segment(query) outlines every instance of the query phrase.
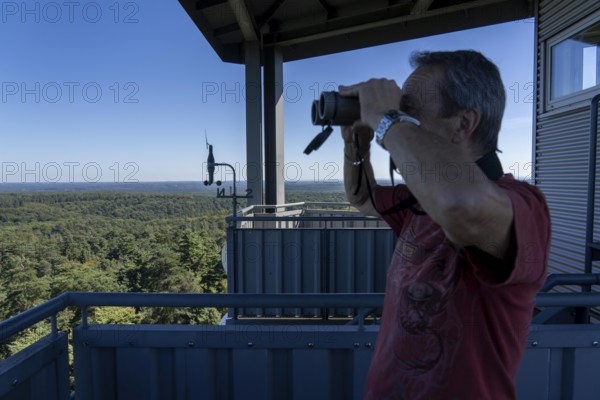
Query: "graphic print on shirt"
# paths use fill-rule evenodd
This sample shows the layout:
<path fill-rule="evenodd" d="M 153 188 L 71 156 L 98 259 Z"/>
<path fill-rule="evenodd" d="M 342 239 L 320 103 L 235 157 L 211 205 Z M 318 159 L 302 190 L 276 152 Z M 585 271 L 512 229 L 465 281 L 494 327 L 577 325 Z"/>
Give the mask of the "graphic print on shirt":
<path fill-rule="evenodd" d="M 398 366 L 403 373 L 410 376 L 418 376 L 433 370 L 449 368 L 457 347 L 461 330 L 458 321 L 451 320 L 456 313 L 447 311 L 447 307 L 455 307 L 449 298 L 456 288 L 461 273 L 457 267 L 459 252 L 447 239 L 441 229 L 435 229 L 433 220 L 418 218 L 413 218 L 398 240 L 395 251 L 397 259 L 392 268 L 396 269 L 393 274 L 395 277 L 394 282 L 398 326 L 392 348 Z"/>

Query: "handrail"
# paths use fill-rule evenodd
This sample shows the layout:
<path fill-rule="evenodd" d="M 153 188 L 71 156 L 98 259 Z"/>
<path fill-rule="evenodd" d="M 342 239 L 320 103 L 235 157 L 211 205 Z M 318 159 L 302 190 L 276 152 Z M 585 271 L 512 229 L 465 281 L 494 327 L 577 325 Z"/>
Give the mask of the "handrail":
<path fill-rule="evenodd" d="M 70 305 L 84 308 L 92 306 L 200 307 L 247 307 L 288 308 L 297 307 L 310 308 L 314 307 L 325 308 L 339 307 L 358 308 L 377 308 L 383 306 L 384 293 L 320 294 L 204 294 L 180 293 L 121 293 L 69 292 L 63 294 L 0 323 L 0 342 L 21 331 L 45 319 L 52 317 Z M 536 305 L 542 307 L 556 306 L 571 307 L 587 307 L 600 305 L 600 293 L 539 293 L 536 298 Z"/>
<path fill-rule="evenodd" d="M 301 211 L 305 210 L 310 209 L 309 207 L 319 206 L 328 207 L 348 207 L 352 205 L 348 202 L 324 202 L 310 201 L 301 202 L 280 204 L 262 204 L 252 205 L 244 208 L 239 211 L 237 215 L 242 215 L 249 214 L 253 212 L 263 212 L 267 209 L 276 210 L 283 209 L 283 212 L 288 211 Z"/>
<path fill-rule="evenodd" d="M 237 217 L 234 218 L 230 216 L 226 217 L 226 221 L 326 221 L 381 221 L 379 218 L 361 215 L 359 216 L 308 216 L 302 215 L 292 216 L 263 215 L 259 216 Z"/>
<path fill-rule="evenodd" d="M 383 303 L 383 293 L 359 293 L 347 294 L 343 293 L 295 294 L 230 294 L 176 293 L 98 293 L 76 292 L 70 294 L 72 305 L 81 306 L 125 306 L 160 307 L 253 307 L 276 308 L 290 308 L 295 307 L 312 308 L 347 307 L 351 308 L 370 307 L 380 307 Z"/>
<path fill-rule="evenodd" d="M 351 203 L 343 202 L 299 202 L 294 203 L 275 205 L 253 205 L 245 208 L 236 214 L 236 216 L 230 215 L 226 216 L 226 221 L 230 223 L 235 222 L 265 222 L 270 221 L 283 222 L 306 221 L 313 222 L 352 221 L 381 221 L 379 218 L 363 215 L 359 212 L 354 210 L 331 209 L 325 208 L 314 209 L 308 207 L 313 206 L 349 207 Z M 333 213 L 338 212 L 351 213 L 343 215 L 317 216 L 305 215 L 302 211 L 316 211 L 329 212 Z M 283 209 L 274 213 L 265 213 L 258 211 L 265 209 Z M 298 212 L 298 215 L 288 214 L 293 212 Z M 259 213 L 259 215 L 254 214 Z"/>
<path fill-rule="evenodd" d="M 579 292 L 575 293 L 538 293 L 536 297 L 536 306 L 543 307 L 557 306 L 564 307 L 591 307 L 600 305 L 600 293 L 582 292 L 584 293 Z"/>
<path fill-rule="evenodd" d="M 600 274 L 592 274 L 581 273 L 577 274 L 551 274 L 548 276 L 544 285 L 540 290 L 540 292 L 547 292 L 551 289 L 556 286 L 563 285 L 575 285 L 579 286 L 584 285 L 600 285 Z"/>
<path fill-rule="evenodd" d="M 145 307 L 244 307 L 284 308 L 301 307 L 310 308 L 346 307 L 350 308 L 373 307 L 380 307 L 383 303 L 383 293 L 345 294 L 215 294 L 193 293 L 110 293 L 88 292 L 67 292 L 0 323 L 0 342 L 41 321 L 52 317 L 67 307 L 72 306 L 82 307 L 97 306 L 117 306 L 126 307 L 130 306 Z"/>
<path fill-rule="evenodd" d="M 0 322 L 0 342 L 27 328 L 43 320 L 50 318 L 70 305 L 70 293 L 64 293 L 48 301 L 38 305 L 4 321 Z"/>

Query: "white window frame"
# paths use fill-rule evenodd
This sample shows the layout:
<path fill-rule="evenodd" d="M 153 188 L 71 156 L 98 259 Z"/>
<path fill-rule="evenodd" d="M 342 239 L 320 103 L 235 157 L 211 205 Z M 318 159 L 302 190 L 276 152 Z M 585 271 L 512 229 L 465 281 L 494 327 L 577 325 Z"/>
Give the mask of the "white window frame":
<path fill-rule="evenodd" d="M 545 76 L 544 81 L 544 105 L 545 103 L 544 112 L 550 112 L 560 110 L 562 111 L 589 106 L 589 100 L 596 94 L 600 92 L 600 83 L 592 87 L 569 94 L 555 99 L 551 99 L 552 84 L 551 80 L 552 58 L 552 47 L 597 23 L 600 23 L 600 10 L 599 10 L 570 27 L 553 36 L 547 40 L 544 47 L 545 51 L 544 60 L 544 72 Z"/>

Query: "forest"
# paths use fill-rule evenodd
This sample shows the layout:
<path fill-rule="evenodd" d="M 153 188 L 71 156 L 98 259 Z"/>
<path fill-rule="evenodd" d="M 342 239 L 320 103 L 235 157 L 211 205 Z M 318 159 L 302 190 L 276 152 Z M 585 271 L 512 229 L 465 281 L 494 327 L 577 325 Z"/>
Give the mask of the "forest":
<path fill-rule="evenodd" d="M 221 261 L 221 250 L 226 234 L 226 216 L 231 213 L 231 202 L 213 196 L 193 194 L 161 194 L 81 191 L 46 193 L 0 193 L 0 319 L 5 320 L 62 293 L 71 291 L 108 292 L 153 292 L 226 293 L 226 276 Z M 133 308 L 102 307 L 90 310 L 90 321 L 98 323 L 178 323 L 185 324 L 218 323 L 224 311 L 215 309 Z M 44 322 L 0 344 L 0 358 L 4 359 L 49 333 L 51 324 Z M 346 201 L 342 192 L 292 192 L 287 194 L 286 202 L 309 201 Z M 80 322 L 79 310 L 67 309 L 58 316 L 59 330 L 68 331 Z"/>

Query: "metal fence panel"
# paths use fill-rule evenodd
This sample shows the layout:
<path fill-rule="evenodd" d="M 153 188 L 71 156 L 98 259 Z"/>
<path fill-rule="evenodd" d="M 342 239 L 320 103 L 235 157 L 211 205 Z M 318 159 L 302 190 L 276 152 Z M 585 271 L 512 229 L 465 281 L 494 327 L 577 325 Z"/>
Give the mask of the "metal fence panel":
<path fill-rule="evenodd" d="M 234 250 L 228 254 L 228 275 L 230 292 L 262 294 L 289 293 L 384 293 L 387 269 L 392 256 L 396 238 L 391 229 L 371 228 L 341 228 L 319 229 L 308 228 L 286 229 L 260 229 L 250 228 L 238 229 L 230 228 L 228 235 L 228 246 L 233 246 Z M 247 317 L 266 316 L 317 317 L 354 315 L 354 309 L 336 309 L 324 310 L 312 308 L 239 308 L 230 311 L 230 316 L 243 316 Z"/>
<path fill-rule="evenodd" d="M 264 399 L 317 400 L 360 399 L 371 359 L 378 326 L 366 326 L 363 331 L 355 327 L 331 325 L 324 326 L 279 325 L 186 326 L 139 326 L 135 328 L 119 326 L 91 326 L 87 329 L 77 328 L 73 334 L 76 362 L 82 350 L 90 352 L 85 368 L 78 368 L 76 375 L 77 397 L 85 399 L 121 400 L 174 399 L 225 399 L 229 400 Z M 533 325 L 528 340 L 527 348 L 517 378 L 517 398 L 543 400 L 585 400 L 598 398 L 597 374 L 600 369 L 600 325 Z M 119 388 L 112 394 L 106 392 L 101 398 L 94 392 L 104 387 Z M 108 350 L 115 352 L 117 357 L 95 356 Z"/>
<path fill-rule="evenodd" d="M 67 335 L 63 332 L 53 335 L 49 335 L 0 363 L 0 399 L 5 400 L 66 400 L 70 397 Z"/>
<path fill-rule="evenodd" d="M 267 399 L 349 399 L 361 397 L 378 330 L 378 325 L 356 326 L 331 323 L 324 325 L 306 325 L 280 319 L 277 324 L 234 324 L 222 326 L 190 325 L 89 325 L 84 317 L 82 325 L 74 330 L 73 343 L 75 354 L 75 384 L 78 399 L 95 400 L 128 399 L 250 399 L 259 394 Z M 598 386 L 596 375 L 600 367 L 600 324 L 572 324 L 548 325 L 533 324 L 529 333 L 525 357 L 517 376 L 518 399 L 563 399 L 584 400 L 597 398 Z M 236 307 L 240 305 L 264 307 L 378 307 L 383 302 L 380 294 L 329 294 L 313 296 L 297 295 L 211 295 L 136 293 L 69 293 L 4 322 L 2 328 L 11 334 L 56 312 L 55 305 L 62 302 L 64 306 L 217 306 Z M 5 399 L 68 399 L 69 393 L 67 334 L 61 333 L 48 336 L 0 364 L 0 398 Z M 543 307 L 565 306 L 570 307 L 600 304 L 598 293 L 543 293 L 537 295 L 537 305 Z M 564 281 L 565 277 L 556 276 L 548 282 L 548 287 Z M 572 282 L 596 277 L 580 276 Z"/>
<path fill-rule="evenodd" d="M 302 399 L 345 400 L 362 398 L 363 381 L 371 358 L 377 327 L 369 326 L 362 330 L 354 326 L 279 325 L 181 326 L 114 326 L 106 325 L 75 329 L 73 339 L 76 365 L 76 398 L 88 399 L 119 400 L 219 399 L 242 400 L 258 399 L 273 400 L 283 399 L 298 400 Z M 99 388 L 117 388 L 104 391 L 100 394 Z M 111 351 L 115 356 L 106 355 Z"/>
<path fill-rule="evenodd" d="M 533 325 L 528 340 L 528 346 L 517 377 L 517 399 L 560 400 L 564 399 L 579 400 L 598 399 L 599 389 L 597 375 L 600 370 L 600 350 L 598 343 L 600 336 L 600 325 Z"/>

